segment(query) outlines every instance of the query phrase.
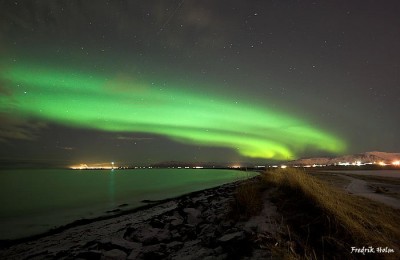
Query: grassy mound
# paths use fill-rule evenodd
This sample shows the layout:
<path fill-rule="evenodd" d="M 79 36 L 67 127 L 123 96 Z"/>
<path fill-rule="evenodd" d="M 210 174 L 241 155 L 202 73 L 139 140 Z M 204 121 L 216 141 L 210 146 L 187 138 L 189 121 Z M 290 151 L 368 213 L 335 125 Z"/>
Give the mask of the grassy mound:
<path fill-rule="evenodd" d="M 295 169 L 280 169 L 268 172 L 262 175 L 264 183 L 269 186 L 279 187 L 279 191 L 275 197 L 275 203 L 279 204 L 279 209 L 284 216 L 291 229 L 297 236 L 298 242 L 304 250 L 299 254 L 304 258 L 319 258 L 324 257 L 340 259 L 344 255 L 349 255 L 357 258 L 361 255 L 350 255 L 351 247 L 366 247 L 370 246 L 377 247 L 388 247 L 394 249 L 398 255 L 400 240 L 400 216 L 399 211 L 363 198 L 348 194 L 331 186 L 323 181 L 319 180 L 303 171 Z M 376 254 L 367 256 L 376 258 L 393 257 L 393 254 L 389 255 Z"/>

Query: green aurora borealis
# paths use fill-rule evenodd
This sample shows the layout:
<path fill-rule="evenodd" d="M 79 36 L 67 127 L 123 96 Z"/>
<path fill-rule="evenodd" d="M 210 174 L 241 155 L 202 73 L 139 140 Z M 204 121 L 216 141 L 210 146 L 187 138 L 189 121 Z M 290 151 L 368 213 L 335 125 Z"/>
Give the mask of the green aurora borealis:
<path fill-rule="evenodd" d="M 11 114 L 52 122 L 63 125 L 79 128 L 94 129 L 111 132 L 138 132 L 162 135 L 176 141 L 191 144 L 235 149 L 241 155 L 254 158 L 288 159 L 296 157 L 307 148 L 334 153 L 342 152 L 346 146 L 343 141 L 306 121 L 291 115 L 241 99 L 239 103 L 226 96 L 192 90 L 183 86 L 165 86 L 154 81 L 136 80 L 127 76 L 108 77 L 102 74 L 85 73 L 47 67 L 41 67 L 36 64 L 10 66 L 1 70 L 0 79 L 5 85 L 10 94 L 0 96 L 0 109 Z"/>

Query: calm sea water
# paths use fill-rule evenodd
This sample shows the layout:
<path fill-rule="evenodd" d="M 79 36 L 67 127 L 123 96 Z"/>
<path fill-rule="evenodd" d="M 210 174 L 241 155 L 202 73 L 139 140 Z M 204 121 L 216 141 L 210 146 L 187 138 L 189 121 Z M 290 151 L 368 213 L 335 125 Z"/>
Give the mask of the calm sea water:
<path fill-rule="evenodd" d="M 91 218 L 101 215 L 107 215 L 106 211 L 112 210 L 123 204 L 129 204 L 124 209 L 130 209 L 142 205 L 141 200 L 157 200 L 177 196 L 182 194 L 215 186 L 253 176 L 257 173 L 251 173 L 231 170 L 185 169 L 147 169 L 145 170 L 49 170 L 12 170 L 0 171 L 0 239 L 14 239 L 44 232 L 52 228 L 70 223 L 75 220 L 83 218 Z"/>

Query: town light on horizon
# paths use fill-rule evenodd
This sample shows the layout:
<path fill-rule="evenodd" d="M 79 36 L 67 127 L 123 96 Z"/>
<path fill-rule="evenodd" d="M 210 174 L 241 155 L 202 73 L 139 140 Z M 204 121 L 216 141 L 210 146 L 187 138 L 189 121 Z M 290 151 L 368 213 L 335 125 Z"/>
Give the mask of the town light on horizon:
<path fill-rule="evenodd" d="M 86 164 L 84 163 L 70 166 L 69 168 L 75 170 L 92 170 L 96 169 L 105 170 L 112 170 L 116 168 L 114 162 L 112 162 L 111 165 L 111 167 L 109 163 L 100 163 Z"/>

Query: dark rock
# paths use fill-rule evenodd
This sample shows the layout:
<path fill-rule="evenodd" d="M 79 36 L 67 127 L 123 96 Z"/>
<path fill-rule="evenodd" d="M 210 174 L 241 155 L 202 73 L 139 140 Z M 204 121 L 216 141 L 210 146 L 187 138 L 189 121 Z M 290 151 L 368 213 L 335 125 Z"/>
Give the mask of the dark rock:
<path fill-rule="evenodd" d="M 211 211 L 213 210 L 206 210 L 206 211 L 202 213 L 203 219 L 208 223 L 215 223 L 217 219 L 217 217 L 214 212 Z"/>
<path fill-rule="evenodd" d="M 221 226 L 226 229 L 228 229 L 234 226 L 235 222 L 232 220 L 226 220 L 221 222 Z"/>
<path fill-rule="evenodd" d="M 238 231 L 238 232 L 226 234 L 219 238 L 218 241 L 228 255 L 229 260 L 230 259 L 238 259 L 242 257 L 240 256 L 250 256 L 252 251 L 252 249 L 251 242 L 246 237 L 246 235 L 244 231 Z"/>
<path fill-rule="evenodd" d="M 255 249 L 252 253 L 251 257 L 247 258 L 249 259 L 256 260 L 273 259 L 278 259 L 277 256 L 273 257 L 270 250 L 268 250 L 262 249 L 264 250 L 259 249 Z"/>
<path fill-rule="evenodd" d="M 139 243 L 138 247 L 137 247 L 132 250 L 127 258 L 127 260 L 134 260 L 139 259 L 140 256 L 142 252 L 142 245 L 140 244 Z"/>
<path fill-rule="evenodd" d="M 165 220 L 168 224 L 166 225 L 170 224 L 169 227 L 172 228 L 176 228 L 178 226 L 182 225 L 184 221 L 182 216 L 181 216 L 176 210 L 172 216 L 170 216 L 166 217 Z"/>
<path fill-rule="evenodd" d="M 193 208 L 186 208 L 182 210 L 187 214 L 187 223 L 193 225 L 195 225 L 201 222 L 202 221 L 200 217 L 201 213 L 201 211 L 197 209 Z"/>
<path fill-rule="evenodd" d="M 199 250 L 195 252 L 193 252 L 194 254 L 195 259 L 205 259 L 205 258 L 214 254 L 214 251 L 212 249 L 206 248 L 205 249 L 204 247 Z"/>
<path fill-rule="evenodd" d="M 80 252 L 74 257 L 79 258 L 90 260 L 94 260 L 101 259 L 102 253 L 101 251 L 95 250 L 90 250 L 88 251 Z"/>
<path fill-rule="evenodd" d="M 219 256 L 209 255 L 211 256 L 207 256 L 202 259 L 204 260 L 219 260 L 220 259 Z"/>
<path fill-rule="evenodd" d="M 156 244 L 154 245 L 143 247 L 142 251 L 143 255 L 143 259 L 155 260 L 160 259 L 164 259 L 166 255 L 164 251 L 165 247 L 165 244 Z"/>
<path fill-rule="evenodd" d="M 201 229 L 199 236 L 201 239 L 202 245 L 208 247 L 215 247 L 216 245 L 216 229 L 214 225 L 207 224 L 202 226 Z"/>
<path fill-rule="evenodd" d="M 88 250 L 95 250 L 99 249 L 99 241 L 95 240 L 91 241 L 90 241 L 83 246 L 85 248 Z"/>
<path fill-rule="evenodd" d="M 222 244 L 230 243 L 234 241 L 239 241 L 244 239 L 245 237 L 245 235 L 243 231 L 240 231 L 238 232 L 226 234 L 219 238 L 218 241 L 219 242 Z"/>
<path fill-rule="evenodd" d="M 179 232 L 177 230 L 173 230 L 172 229 L 171 234 L 172 239 L 177 240 L 181 240 L 181 236 Z"/>
<path fill-rule="evenodd" d="M 214 225 L 208 224 L 206 224 L 201 226 L 200 236 L 206 235 L 209 234 L 215 235 L 214 234 L 216 230 Z"/>
<path fill-rule="evenodd" d="M 118 249 L 114 249 L 109 251 L 104 252 L 102 257 L 100 258 L 103 260 L 125 260 L 127 258 L 127 254 L 124 252 Z"/>
<path fill-rule="evenodd" d="M 151 245 L 143 247 L 142 249 L 143 253 L 147 253 L 151 251 L 160 251 L 162 248 L 161 244 L 154 244 L 156 245 Z"/>
<path fill-rule="evenodd" d="M 220 246 L 218 246 L 218 247 L 214 249 L 215 254 L 218 255 L 222 254 L 224 251 L 222 247 Z"/>
<path fill-rule="evenodd" d="M 59 251 L 54 254 L 54 258 L 59 259 L 65 258 L 68 254 L 69 252 L 70 254 L 69 250 L 61 250 Z M 98 258 L 90 258 L 93 259 L 100 259 Z M 100 253 L 101 255 L 101 252 Z"/>
<path fill-rule="evenodd" d="M 113 237 L 111 238 L 104 238 L 99 241 L 99 248 L 101 245 L 101 248 L 108 250 L 115 249 L 113 248 L 119 249 L 124 251 L 128 251 L 132 250 L 141 246 L 141 244 L 139 243 L 128 241 L 122 238 Z"/>
<path fill-rule="evenodd" d="M 142 252 L 141 250 L 134 250 L 128 255 L 127 260 L 135 260 L 140 259 L 140 256 Z"/>
<path fill-rule="evenodd" d="M 225 260 L 229 259 L 229 257 L 227 253 L 223 253 L 225 254 L 218 255 L 216 258 L 216 260 Z M 234 259 L 236 259 L 235 257 Z"/>
<path fill-rule="evenodd" d="M 183 219 L 175 219 L 170 222 L 170 223 L 172 227 L 176 227 L 183 224 Z"/>
<path fill-rule="evenodd" d="M 155 228 L 163 228 L 165 225 L 166 224 L 162 221 L 158 219 L 153 219 L 150 221 L 150 225 Z"/>
<path fill-rule="evenodd" d="M 216 244 L 216 240 L 214 236 L 210 234 L 211 235 L 206 235 L 201 237 L 201 243 L 203 246 L 211 248 L 215 246 Z"/>
<path fill-rule="evenodd" d="M 167 247 L 167 249 L 175 251 L 180 249 L 181 247 L 182 249 L 183 243 L 179 241 L 174 241 L 166 245 Z"/>
<path fill-rule="evenodd" d="M 201 243 L 201 240 L 197 239 L 195 240 L 193 240 L 185 242 L 184 245 L 186 247 L 193 247 L 191 246 L 197 245 Z"/>
<path fill-rule="evenodd" d="M 131 239 L 134 241 L 138 241 L 143 243 L 145 245 L 153 244 L 170 240 L 171 238 L 170 232 L 168 230 L 156 228 L 152 228 L 151 226 L 145 226 L 140 229 L 135 230 L 131 235 Z"/>
<path fill-rule="evenodd" d="M 167 242 L 171 240 L 171 233 L 167 230 L 162 230 L 162 232 L 158 233 L 158 241 L 161 242 Z"/>
<path fill-rule="evenodd" d="M 220 213 L 218 214 L 214 214 L 216 215 L 216 219 L 220 221 L 224 219 L 226 215 L 224 213 Z"/>
<path fill-rule="evenodd" d="M 186 241 L 189 240 L 195 239 L 197 236 L 196 229 L 197 228 L 193 225 L 186 224 L 180 227 L 179 233 L 182 235 L 182 239 Z"/>
<path fill-rule="evenodd" d="M 211 249 L 199 247 L 197 244 L 187 246 L 187 243 L 185 243 L 185 246 L 175 254 L 170 255 L 170 258 L 176 260 L 192 260 L 203 259 L 211 255 L 215 252 Z"/>
<path fill-rule="evenodd" d="M 225 233 L 234 233 L 238 231 L 243 230 L 238 228 L 238 227 L 233 226 L 232 228 L 227 229 Z"/>

